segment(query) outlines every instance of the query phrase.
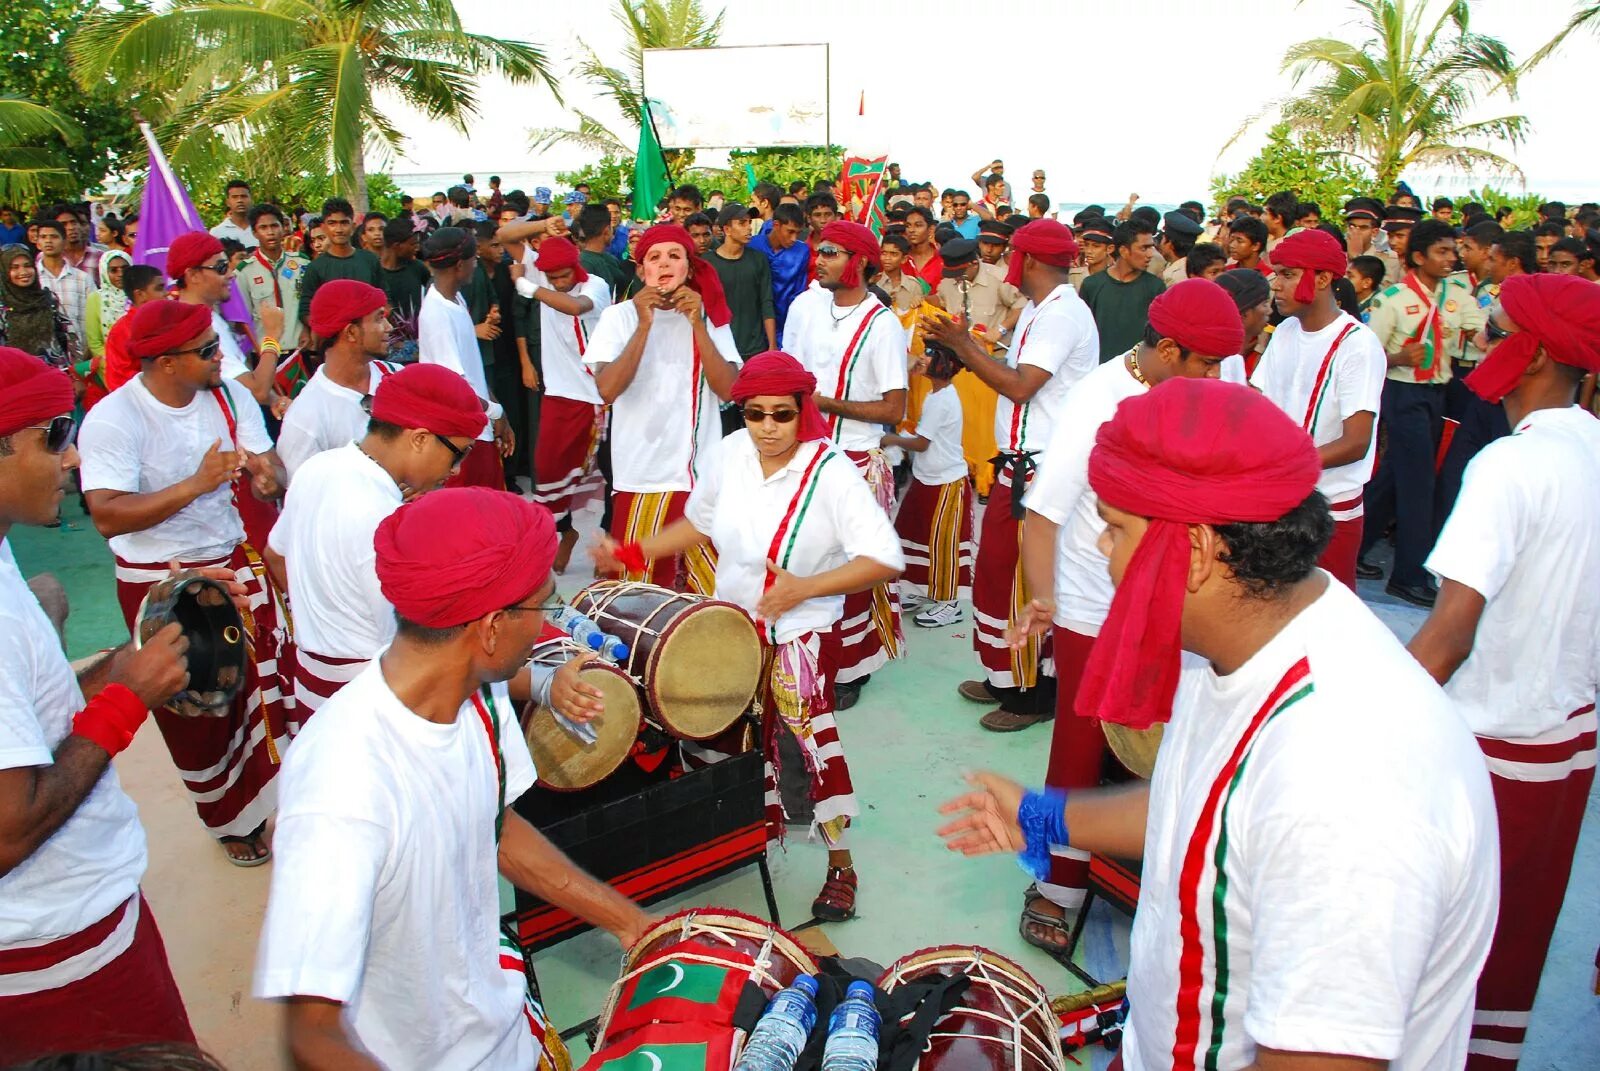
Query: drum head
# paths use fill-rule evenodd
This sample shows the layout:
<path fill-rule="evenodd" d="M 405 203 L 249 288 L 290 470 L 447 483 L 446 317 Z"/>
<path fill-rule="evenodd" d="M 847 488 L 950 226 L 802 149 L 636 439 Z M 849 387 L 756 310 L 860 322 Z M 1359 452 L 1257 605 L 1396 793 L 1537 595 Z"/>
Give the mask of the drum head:
<path fill-rule="evenodd" d="M 1117 723 L 1102 721 L 1101 726 L 1108 745 L 1114 755 L 1122 765 L 1139 778 L 1148 780 L 1152 774 L 1163 735 L 1165 725 L 1158 723 L 1145 730 L 1134 729 Z"/>
<path fill-rule="evenodd" d="M 677 618 L 656 646 L 647 680 L 654 710 L 669 731 L 689 740 L 706 740 L 726 730 L 752 703 L 758 686 L 761 666 L 761 644 L 754 625 L 744 611 L 728 603 L 708 602 Z"/>
<path fill-rule="evenodd" d="M 136 649 L 169 624 L 177 623 L 189 643 L 188 656 L 189 686 L 167 705 L 175 712 L 187 716 L 226 716 L 244 681 L 248 658 L 244 621 L 225 587 L 215 580 L 190 574 L 181 574 L 153 585 L 146 593 L 135 616 L 133 638 Z"/>
<path fill-rule="evenodd" d="M 590 787 L 616 771 L 626 759 L 639 731 L 641 706 L 638 693 L 631 680 L 617 669 L 603 664 L 589 664 L 579 672 L 580 679 L 604 693 L 605 712 L 589 723 L 598 736 L 593 744 L 588 744 L 572 735 L 546 706 L 538 705 L 526 719 L 526 739 L 535 764 L 539 783 L 556 791 L 574 791 Z"/>

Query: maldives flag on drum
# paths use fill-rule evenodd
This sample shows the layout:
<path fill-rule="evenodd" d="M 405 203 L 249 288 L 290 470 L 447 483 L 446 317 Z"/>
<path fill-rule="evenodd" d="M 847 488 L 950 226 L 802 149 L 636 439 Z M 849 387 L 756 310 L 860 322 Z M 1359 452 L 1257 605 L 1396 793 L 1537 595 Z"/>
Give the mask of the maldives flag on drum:
<path fill-rule="evenodd" d="M 731 1027 L 742 994 L 755 967 L 751 957 L 734 949 L 712 947 L 699 942 L 685 942 L 662 949 L 635 967 L 633 976 L 622 986 L 607 1031 L 609 1037 L 654 1023 L 693 1023 Z"/>
<path fill-rule="evenodd" d="M 734 1061 L 733 1043 L 736 1032 L 732 1028 L 708 1026 L 703 1024 L 658 1024 L 640 1030 L 594 1054 L 583 1066 L 581 1071 L 729 1071 Z"/>
<path fill-rule="evenodd" d="M 881 237 L 885 221 L 883 187 L 889 155 L 851 155 L 843 161 L 838 200 L 847 219 L 869 227 L 875 235 Z"/>

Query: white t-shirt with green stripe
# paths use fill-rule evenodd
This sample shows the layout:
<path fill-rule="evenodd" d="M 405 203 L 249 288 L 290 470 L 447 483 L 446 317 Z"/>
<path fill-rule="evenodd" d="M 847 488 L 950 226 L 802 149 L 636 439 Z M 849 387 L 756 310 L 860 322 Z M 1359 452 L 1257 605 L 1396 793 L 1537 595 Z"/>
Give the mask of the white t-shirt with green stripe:
<path fill-rule="evenodd" d="M 1482 756 L 1452 704 L 1382 623 L 1347 588 L 1328 578 L 1326 591 L 1236 672 L 1220 677 L 1200 659 L 1188 660 L 1152 781 L 1140 902 L 1131 940 L 1129 1032 L 1123 1048 L 1126 1068 L 1241 1068 L 1253 1062 L 1258 1047 L 1389 1060 L 1398 1071 L 1459 1069 L 1465 1060 L 1476 982 L 1488 952 L 1498 907 L 1498 847 L 1494 805 Z"/>

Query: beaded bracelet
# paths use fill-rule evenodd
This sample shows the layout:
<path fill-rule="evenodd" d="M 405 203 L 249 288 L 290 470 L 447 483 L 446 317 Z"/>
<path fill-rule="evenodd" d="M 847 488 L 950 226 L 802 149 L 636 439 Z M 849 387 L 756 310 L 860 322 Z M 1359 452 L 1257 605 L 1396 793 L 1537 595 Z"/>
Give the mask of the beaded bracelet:
<path fill-rule="evenodd" d="M 1017 819 L 1025 840 L 1024 849 L 1018 853 L 1018 865 L 1036 880 L 1045 881 L 1049 879 L 1052 846 L 1065 847 L 1070 843 L 1064 813 L 1067 797 L 1067 790 L 1046 788 L 1038 791 L 1026 791 L 1018 807 Z"/>

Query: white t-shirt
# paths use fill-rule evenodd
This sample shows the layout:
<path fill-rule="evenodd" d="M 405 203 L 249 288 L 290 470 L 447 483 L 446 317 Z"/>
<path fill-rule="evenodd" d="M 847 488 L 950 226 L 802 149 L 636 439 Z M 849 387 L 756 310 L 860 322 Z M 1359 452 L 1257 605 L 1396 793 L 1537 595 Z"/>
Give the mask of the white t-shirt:
<path fill-rule="evenodd" d="M 221 371 L 224 379 L 233 380 L 250 373 L 251 369 L 232 326 L 222 315 L 219 309 L 212 308 L 212 325 L 217 334 L 221 359 Z"/>
<path fill-rule="evenodd" d="M 395 635 L 394 609 L 382 593 L 375 570 L 374 533 L 379 523 L 402 504 L 403 496 L 394 479 L 353 442 L 315 455 L 305 464 L 286 496 L 284 508 L 270 532 L 269 547 L 285 558 L 297 645 L 318 655 L 341 658 L 373 658 L 382 651 Z"/>
<path fill-rule="evenodd" d="M 11 871 L 0 876 L 0 949 L 43 943 L 78 932 L 107 916 L 136 893 L 147 863 L 145 837 L 133 801 L 124 793 L 114 768 L 107 768 L 88 795 L 57 831 Z M 55 750 L 72 730 L 73 717 L 86 705 L 57 634 L 7 552 L 0 555 L 0 713 L 0 769 L 51 766 Z M 78 963 L 49 969 L 48 983 L 27 988 L 50 988 L 87 976 L 124 951 L 132 939 L 131 929 L 119 943 L 111 940 Z M 0 975 L 0 997 L 21 980 Z"/>
<path fill-rule="evenodd" d="M 568 296 L 589 298 L 593 303 L 593 309 L 579 317 L 563 314 L 542 302 L 538 303 L 541 320 L 540 341 L 545 395 L 602 405 L 592 369 L 584 364 L 584 354 L 602 314 L 611 303 L 610 288 L 605 279 L 591 274 L 587 279 L 575 285 Z M 536 285 L 549 286 L 541 276 Z"/>
<path fill-rule="evenodd" d="M 924 400 L 915 432 L 929 441 L 927 449 L 912 455 L 912 475 L 918 482 L 939 487 L 965 477 L 968 471 L 962 445 L 963 411 L 960 396 L 953 387 L 948 386 L 930 393 Z"/>
<path fill-rule="evenodd" d="M 1002 394 L 996 403 L 995 440 L 1001 451 L 1041 451 L 1048 445 L 1058 412 L 1072 386 L 1099 365 L 1098 331 L 1091 312 L 1071 285 L 1063 283 L 1036 306 L 1031 300 L 1022 309 L 1013 334 L 1014 341 L 1005 358 L 1011 368 L 1024 364 L 1040 367 L 1051 376 L 1030 400 L 1018 406 Z"/>
<path fill-rule="evenodd" d="M 796 357 L 817 379 L 817 392 L 827 397 L 852 401 L 877 401 L 890 391 L 907 389 L 907 338 L 896 316 L 870 295 L 839 321 L 832 292 L 815 286 L 797 295 L 790 307 L 783 331 L 782 350 Z M 884 432 L 884 425 L 823 414 L 837 444 L 848 450 L 876 450 Z"/>
<path fill-rule="evenodd" d="M 1130 374 L 1122 357 L 1096 367 L 1073 387 L 1058 412 L 1055 430 L 1023 501 L 1026 508 L 1058 525 L 1054 570 L 1055 603 L 1054 624 L 1087 636 L 1097 636 L 1109 610 L 1113 592 L 1108 561 L 1097 546 L 1105 526 L 1097 511 L 1097 496 L 1088 483 L 1088 461 L 1099 427 L 1114 416 L 1118 403 L 1148 390 Z"/>
<path fill-rule="evenodd" d="M 435 287 L 429 286 L 425 291 L 418 317 L 418 362 L 442 365 L 465 377 L 480 399 L 486 403 L 491 419 L 477 439 L 484 442 L 494 442 L 493 420 L 500 416 L 500 407 L 491 401 L 473 322 L 464 297 L 458 293 L 453 301 L 446 299 Z"/>
<path fill-rule="evenodd" d="M 1297 318 L 1289 317 L 1277 326 L 1249 382 L 1304 428 L 1309 410 L 1313 413 L 1313 426 L 1307 429 L 1318 447 L 1330 444 L 1343 436 L 1343 421 L 1361 412 L 1378 413 L 1384 379 L 1389 365 L 1383 348 L 1374 332 L 1342 311 L 1332 323 L 1317 332 L 1306 332 Z M 1373 473 L 1377 438 L 1375 422 L 1365 455 L 1357 461 L 1323 470 L 1317 487 L 1331 503 L 1349 499 L 1361 491 Z M 1326 376 L 1320 374 L 1331 346 L 1346 328 L 1352 328 L 1339 344 Z"/>
<path fill-rule="evenodd" d="M 397 369 L 382 362 L 372 361 L 370 367 L 367 393 L 355 391 L 333 382 L 325 373 L 325 367 L 320 366 L 293 401 L 283 419 L 278 439 L 279 456 L 291 481 L 301 466 L 314 455 L 363 438 L 370 416 L 362 407 L 362 399 L 375 392 L 382 377 Z"/>
<path fill-rule="evenodd" d="M 183 408 L 168 407 L 153 396 L 138 376 L 99 402 L 86 418 L 79 436 L 82 487 L 86 491 L 102 489 L 143 494 L 167 489 L 193 475 L 207 451 L 218 441 L 222 451 L 235 449 L 222 408 L 211 391 L 201 391 Z M 171 559 L 190 560 L 223 557 L 245 538 L 243 527 L 233 501 L 233 484 L 226 483 L 195 499 L 170 517 L 148 529 L 109 538 L 111 552 L 131 563 L 163 563 Z M 239 445 L 253 454 L 273 450 L 257 403 L 245 386 L 225 377 L 222 387 L 233 404 Z"/>
<path fill-rule="evenodd" d="M 209 233 L 218 239 L 229 238 L 238 241 L 247 248 L 253 249 L 257 247 L 259 242 L 249 226 L 240 226 L 234 223 L 231 218 L 225 216 L 222 221 L 211 228 Z"/>
<path fill-rule="evenodd" d="M 1153 774 L 1139 904 L 1131 940 L 1129 982 L 1131 1016 L 1122 1054 L 1129 1071 L 1171 1067 L 1179 1021 L 1193 1022 L 1201 1057 L 1220 1034 L 1219 1067 L 1239 1068 L 1253 1062 L 1258 1047 L 1387 1059 L 1396 1071 L 1455 1070 L 1464 1063 L 1475 993 L 1498 913 L 1499 857 L 1494 803 L 1480 750 L 1446 697 L 1390 632 L 1345 586 L 1320 573 L 1327 589 L 1242 667 L 1220 678 L 1203 660 L 1189 660 Z M 1213 998 L 1225 987 L 1219 1027 L 1213 1033 Z M 1186 859 L 1196 868 L 1192 885 L 1183 880 Z M 1190 955 L 1194 972 L 1180 974 Z"/>
<path fill-rule="evenodd" d="M 327 701 L 296 739 L 281 768 L 271 891 L 261 937 L 254 989 L 257 997 L 318 996 L 345 1004 L 344 1024 L 359 1045 L 390 1070 L 532 1068 L 536 1049 L 524 1014 L 524 977 L 499 966 L 499 893 L 495 824 L 500 805 L 499 779 L 484 721 L 470 700 L 450 725 L 429 722 L 399 703 L 375 662 Z M 535 781 L 532 760 L 503 686 L 495 686 L 508 804 Z"/>
<path fill-rule="evenodd" d="M 694 333 L 690 321 L 674 310 L 656 310 L 634 378 L 612 404 L 611 436 L 614 490 L 636 493 L 691 490 L 696 480 L 705 476 L 705 460 L 721 438 L 720 401 L 707 382 L 695 352 Z M 639 321 L 635 303 L 627 301 L 606 307 L 589 341 L 583 361 L 596 369 L 617 359 L 631 338 Z M 729 325 L 718 327 L 706 322 L 710 340 L 724 359 L 737 365 L 741 361 Z"/>
<path fill-rule="evenodd" d="M 1485 446 L 1468 465 L 1457 501 L 1425 565 L 1436 575 L 1468 586 L 1486 599 L 1471 653 L 1445 687 L 1474 733 L 1502 739 L 1526 739 L 1565 726 L 1573 711 L 1595 702 L 1600 683 L 1600 423 L 1576 406 L 1533 411 L 1510 434 Z"/>
<path fill-rule="evenodd" d="M 787 465 L 769 478 L 763 475 L 756 447 L 747 430 L 738 430 L 722 440 L 685 505 L 685 516 L 698 531 L 711 537 L 718 551 L 714 596 L 745 608 L 753 617 L 764 589 L 769 557 L 796 576 L 812 576 L 835 568 L 863 555 L 900 571 L 905 567 L 900 541 L 882 508 L 851 460 L 825 440 L 801 444 Z M 763 629 L 768 639 L 782 643 L 810 631 L 823 632 L 843 615 L 844 595 L 808 599 L 781 616 L 772 628 Z M 792 502 L 797 504 L 775 553 L 772 541 Z"/>

